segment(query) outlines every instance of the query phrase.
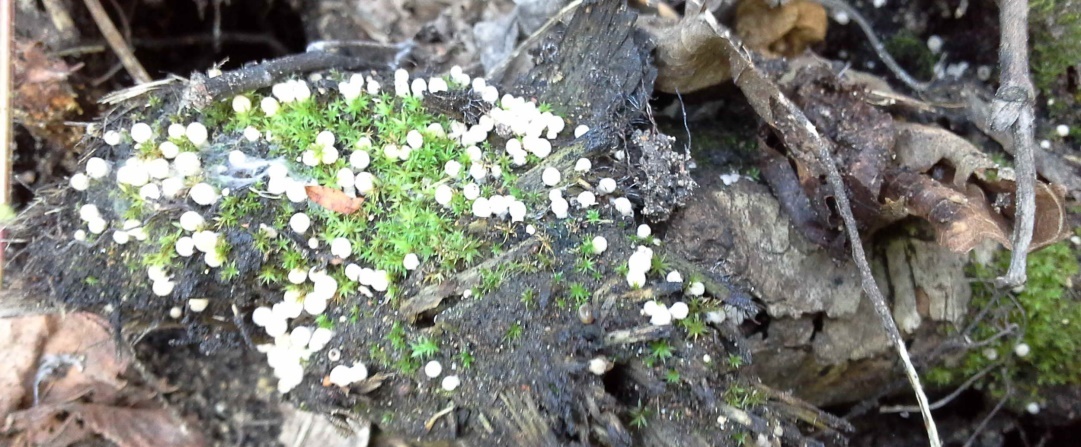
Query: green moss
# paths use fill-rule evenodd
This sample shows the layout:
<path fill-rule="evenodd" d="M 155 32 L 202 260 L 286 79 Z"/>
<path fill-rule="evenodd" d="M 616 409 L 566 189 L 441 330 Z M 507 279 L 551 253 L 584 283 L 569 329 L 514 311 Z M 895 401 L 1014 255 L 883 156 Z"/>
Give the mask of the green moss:
<path fill-rule="evenodd" d="M 928 48 L 924 40 L 907 30 L 902 30 L 885 41 L 886 50 L 894 57 L 901 66 L 905 67 L 916 77 L 920 79 L 930 78 L 933 74 L 934 65 L 936 61 L 935 56 Z"/>
<path fill-rule="evenodd" d="M 1030 3 L 1030 22 L 1032 58 L 1031 64 L 1035 86 L 1046 95 L 1050 96 L 1053 84 L 1057 78 L 1064 75 L 1069 67 L 1081 64 L 1081 3 L 1056 0 L 1035 0 Z"/>
<path fill-rule="evenodd" d="M 1024 333 L 1020 341 L 1030 346 L 1030 353 L 1022 358 L 1013 353 L 1018 341 L 1014 333 L 998 338 L 983 348 L 971 351 L 955 366 L 942 366 L 929 371 L 927 376 L 930 383 L 945 384 L 958 383 L 1000 360 L 1005 368 L 1005 376 L 996 373 L 985 376 L 979 385 L 997 395 L 1005 389 L 1004 381 L 1008 380 L 1024 394 L 1036 395 L 1041 387 L 1056 385 L 1081 383 L 1081 324 L 1081 302 L 1070 296 L 1071 278 L 1079 272 L 1077 256 L 1068 242 L 1061 242 L 1028 255 L 1028 282 L 1023 291 L 1011 297 L 1005 295 L 1010 292 L 993 288 L 993 279 L 1005 271 L 1009 262 L 1008 252 L 1002 252 L 990 266 L 972 266 L 969 271 L 977 279 L 973 287 L 973 298 L 970 308 L 977 312 L 987 310 L 969 338 L 976 342 L 990 339 L 1010 325 L 1016 325 Z"/>

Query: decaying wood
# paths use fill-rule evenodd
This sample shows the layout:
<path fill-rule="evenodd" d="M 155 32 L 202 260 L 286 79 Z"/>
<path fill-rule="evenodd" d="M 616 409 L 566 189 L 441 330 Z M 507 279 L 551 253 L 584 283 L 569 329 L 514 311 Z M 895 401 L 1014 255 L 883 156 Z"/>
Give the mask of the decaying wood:
<path fill-rule="evenodd" d="M 734 42 L 729 31 L 721 27 L 710 14 L 704 14 L 699 17 L 708 23 L 714 32 L 722 37 L 721 48 L 728 58 L 736 85 L 743 91 L 757 113 L 778 131 L 779 136 L 796 158 L 810 163 L 817 161 L 827 174 L 827 179 L 835 193 L 835 199 L 851 244 L 852 256 L 859 270 L 863 289 L 868 296 L 881 323 L 903 363 L 907 376 L 919 403 L 931 445 L 937 447 L 941 444 L 933 417 L 927 407 L 927 399 L 906 347 L 883 296 L 875 281 L 865 254 L 843 181 L 831 156 L 833 152 L 831 142 L 821 137 L 815 128 L 795 105 L 763 74 L 756 69 L 744 49 Z"/>

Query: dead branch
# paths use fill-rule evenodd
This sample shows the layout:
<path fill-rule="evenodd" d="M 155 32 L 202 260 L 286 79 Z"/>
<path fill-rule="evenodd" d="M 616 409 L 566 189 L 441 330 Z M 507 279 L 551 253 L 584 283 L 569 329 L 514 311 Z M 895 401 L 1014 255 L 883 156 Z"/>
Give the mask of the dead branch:
<path fill-rule="evenodd" d="M 1012 137 L 1012 144 L 1015 156 L 1017 191 L 1015 224 L 1013 228 L 1011 262 L 1006 275 L 997 279 L 996 284 L 1001 287 L 1015 287 L 1026 283 L 1026 257 L 1033 234 L 1035 215 L 1035 167 L 1034 154 L 1036 150 L 1033 135 L 1034 118 L 1033 107 L 1035 93 L 1029 74 L 1027 35 L 1028 2 L 1024 0 L 1000 0 L 1000 23 L 1001 27 L 1000 58 L 1001 85 L 992 104 L 991 128 L 1000 131 L 1010 130 Z"/>
<path fill-rule="evenodd" d="M 117 55 L 127 71 L 137 83 L 146 83 L 152 81 L 151 77 L 135 56 L 133 51 L 113 23 L 99 0 L 83 0 L 99 29 L 112 49 Z"/>
<path fill-rule="evenodd" d="M 12 96 L 13 82 L 13 64 L 9 62 L 0 67 L 0 144 L 4 144 L 0 151 L 0 183 L 0 206 L 5 208 L 10 206 L 11 185 L 8 179 L 12 179 L 12 154 L 14 147 Z M 0 60 L 13 61 L 14 29 L 14 2 L 8 2 L 0 8 Z M 7 250 L 7 243 L 0 242 L 0 284 L 3 284 L 3 267 L 6 263 L 5 254 Z M 7 229 L 3 227 L 0 231 L 0 239 L 7 239 Z"/>

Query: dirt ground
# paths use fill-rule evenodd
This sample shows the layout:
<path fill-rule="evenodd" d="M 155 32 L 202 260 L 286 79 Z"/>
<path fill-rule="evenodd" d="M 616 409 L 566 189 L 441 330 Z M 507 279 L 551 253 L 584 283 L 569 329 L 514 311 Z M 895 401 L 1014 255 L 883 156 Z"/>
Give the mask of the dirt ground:
<path fill-rule="evenodd" d="M 862 289 L 823 169 L 799 155 L 728 70 L 733 62 L 695 31 L 685 2 L 587 1 L 563 15 L 559 1 L 134 0 L 104 3 L 112 33 L 84 2 L 16 1 L 14 167 L 16 221 L 6 252 L 0 355 L 14 366 L 0 376 L 1 444 L 150 446 L 449 445 L 927 445 L 919 412 L 879 413 L 879 408 L 912 403 L 911 393 Z M 567 199 L 597 190 L 598 206 L 572 205 L 569 218 L 556 218 L 547 210 L 550 188 L 538 159 L 485 190 L 540 205 L 523 223 L 453 214 L 449 226 L 476 241 L 478 259 L 405 271 L 386 293 L 363 286 L 334 296 L 326 310 L 293 321 L 335 333 L 327 349 L 303 358 L 304 379 L 283 394 L 265 351 L 277 342 L 253 314 L 280 302 L 284 287 L 263 277 L 281 253 L 258 248 L 260 226 L 286 222 L 276 202 L 262 196 L 231 226 L 218 220 L 235 260 L 231 277 L 205 266 L 199 257 L 175 261 L 176 291 L 155 297 L 144 274 L 150 251 L 87 236 L 79 207 L 88 202 L 119 216 L 133 208 L 128 195 L 72 188 L 71 176 L 88 172 L 91 155 L 118 162 L 143 150 L 129 139 L 108 145 L 103 132 L 147 121 L 161 134 L 170 122 L 212 122 L 210 146 L 243 149 L 253 159 L 274 159 L 273 143 L 245 143 L 229 102 L 235 95 L 270 98 L 273 83 L 296 78 L 309 83 L 316 106 L 329 108 L 349 72 L 363 73 L 390 92 L 399 66 L 421 77 L 447 75 L 453 66 L 558 113 L 567 123 L 544 162 L 560 168 Z M 852 3 L 900 66 L 934 87 L 918 93 L 897 80 L 851 14 L 827 4 L 793 0 L 783 14 L 757 0 L 704 3 L 754 51 L 752 59 L 831 141 L 874 266 L 921 374 L 943 366 L 964 372 L 963 380 L 928 385 L 932 402 L 949 395 L 972 373 L 957 346 L 1005 297 L 981 308 L 967 252 L 991 258 L 994 243 L 1010 243 L 1012 183 L 1000 169 L 1013 161 L 1000 136 L 976 120 L 970 97 L 992 98 L 998 83 L 998 9 L 992 0 Z M 934 412 L 945 445 L 1013 446 L 1068 445 L 1081 438 L 1081 371 L 1061 383 L 979 382 Z M 1081 52 L 1075 60 L 1062 66 L 1037 58 L 1036 139 L 1048 155 L 1039 160 L 1037 244 L 1062 244 L 1078 224 Z M 1058 22 L 1034 13 L 1033 46 L 1081 33 L 1081 13 L 1072 2 L 1032 2 L 1035 8 L 1054 8 Z M 477 93 L 436 95 L 433 90 L 420 107 L 474 126 L 490 108 Z M 108 33 L 120 39 L 152 80 L 184 77 L 110 103 L 106 95 L 141 83 L 140 74 L 120 58 Z M 281 237 L 328 272 L 347 263 L 302 237 Z M 330 55 L 252 75 L 253 63 L 307 51 Z M 348 359 L 367 364 L 365 379 L 336 387 L 329 372 Z M 658 325 L 646 309 L 655 303 L 688 309 L 688 317 Z M 628 285 L 634 254 L 650 248 L 647 282 Z M 180 205 L 154 213 L 164 237 L 179 231 Z M 1065 273 L 1062 301 L 1077 303 L 1073 273 Z M 326 122 L 363 127 L 346 109 Z M 617 193 L 599 193 L 602 179 L 615 180 Z M 630 216 L 617 209 L 616 196 L 634 204 Z M 936 154 L 907 158 L 902 146 Z"/>

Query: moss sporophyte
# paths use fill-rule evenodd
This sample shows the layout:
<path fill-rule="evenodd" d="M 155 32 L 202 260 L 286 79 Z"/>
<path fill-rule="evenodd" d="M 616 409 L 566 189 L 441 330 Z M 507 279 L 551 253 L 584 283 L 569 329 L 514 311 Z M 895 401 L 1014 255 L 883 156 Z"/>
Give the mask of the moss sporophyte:
<path fill-rule="evenodd" d="M 590 130 L 582 125 L 566 133 L 564 119 L 528 100 L 500 93 L 496 88 L 455 68 L 445 77 L 416 78 L 399 69 L 388 80 L 359 74 L 341 74 L 283 81 L 265 89 L 226 98 L 201 111 L 182 112 L 152 121 L 135 118 L 124 128 L 106 128 L 94 143 L 107 146 L 117 158 L 90 157 L 70 182 L 82 201 L 74 212 L 81 226 L 71 237 L 84 244 L 112 243 L 146 279 L 146 292 L 166 298 L 178 293 L 192 275 L 223 283 L 252 280 L 281 294 L 272 304 L 255 308 L 248 316 L 274 342 L 258 346 L 274 370 L 280 392 L 288 392 L 302 381 L 311 356 L 333 342 L 334 324 L 324 315 L 332 305 L 358 306 L 353 299 L 394 301 L 396 292 L 413 272 L 437 281 L 475 266 L 488 251 L 496 252 L 503 242 L 467 231 L 469 220 L 496 221 L 504 236 L 519 230 L 532 235 L 545 220 L 565 219 L 576 211 L 599 223 L 598 208 L 610 207 L 614 216 L 633 216 L 633 209 L 611 179 L 593 179 L 602 187 L 584 191 L 573 179 L 545 171 L 543 180 L 550 193 L 524 192 L 511 182 L 528 169 L 552 171 L 544 164 L 557 141 L 581 137 Z M 483 107 L 465 122 L 427 109 L 426 96 L 455 97 Z M 343 359 L 334 382 L 345 386 L 368 375 L 359 359 Z M 608 241 L 599 236 L 582 245 L 582 269 L 593 271 L 593 258 L 604 252 Z M 499 286 L 507 271 L 488 269 L 479 291 L 488 292 Z M 644 281 L 650 255 L 629 272 Z M 409 347 L 423 358 L 435 355 L 426 343 Z M 589 291 L 580 285 L 573 293 L 575 301 L 587 300 Z M 589 173 L 588 160 L 577 164 L 579 178 Z"/>

